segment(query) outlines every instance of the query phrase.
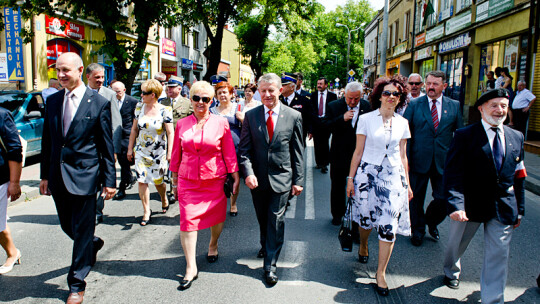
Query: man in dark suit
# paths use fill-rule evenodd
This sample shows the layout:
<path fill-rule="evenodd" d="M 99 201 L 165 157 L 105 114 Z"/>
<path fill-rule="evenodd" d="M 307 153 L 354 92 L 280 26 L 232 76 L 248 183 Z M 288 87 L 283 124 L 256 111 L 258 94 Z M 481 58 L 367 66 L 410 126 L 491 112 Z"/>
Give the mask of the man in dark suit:
<path fill-rule="evenodd" d="M 282 85 L 283 88 L 282 93 L 280 96 L 280 101 L 287 106 L 296 110 L 300 112 L 302 117 L 303 133 L 303 142 L 305 146 L 305 139 L 310 128 L 309 120 L 311 113 L 309 99 L 300 95 L 295 92 L 296 83 L 297 79 L 295 74 L 291 73 L 283 73 L 281 77 Z"/>
<path fill-rule="evenodd" d="M 324 128 L 330 130 L 332 137 L 330 153 L 331 202 L 332 225 L 339 225 L 346 210 L 346 193 L 345 193 L 347 182 L 346 178 L 349 174 L 350 164 L 356 145 L 356 127 L 359 116 L 370 111 L 371 107 L 368 101 L 361 99 L 363 92 L 361 83 L 356 82 L 352 82 L 346 85 L 344 98 L 329 103 L 326 115 L 322 122 Z"/>
<path fill-rule="evenodd" d="M 122 120 L 122 137 L 120 153 L 117 154 L 117 159 L 121 169 L 121 180 L 118 192 L 113 198 L 113 200 L 122 200 L 126 195 L 125 190 L 130 187 L 135 181 L 131 171 L 132 162 L 127 159 L 127 152 L 129 143 L 129 139 L 135 115 L 134 113 L 138 100 L 131 96 L 127 95 L 125 86 L 121 81 L 117 81 L 112 84 L 112 89 L 116 94 L 116 98 Z"/>
<path fill-rule="evenodd" d="M 278 98 L 282 91 L 281 80 L 277 74 L 264 74 L 259 80 L 258 89 L 261 95 L 263 105 L 246 112 L 242 128 L 239 150 L 239 160 L 242 172 L 245 177 L 245 183 L 251 190 L 254 205 L 260 229 L 260 243 L 262 247 L 257 257 L 264 257 L 265 280 L 270 285 L 276 284 L 278 280 L 276 264 L 284 241 L 284 218 L 289 194 L 299 196 L 303 189 L 304 171 L 302 133 L 302 119 L 300 113 L 282 105 Z"/>
<path fill-rule="evenodd" d="M 309 100 L 311 94 L 307 91 L 302 88 L 303 80 L 304 78 L 303 73 L 299 72 L 295 72 L 297 73 L 294 73 L 296 80 L 297 78 L 296 86 L 295 91 L 296 89 L 296 94 L 300 96 L 305 97 Z"/>
<path fill-rule="evenodd" d="M 524 135 L 502 124 L 508 113 L 509 95 L 507 90 L 501 88 L 486 92 L 480 97 L 475 106 L 480 110 L 482 121 L 456 131 L 448 153 L 443 179 L 445 192 L 448 203 L 448 213 L 451 217 L 449 238 L 444 261 L 445 285 L 454 289 L 458 288 L 461 269 L 461 257 L 481 224 L 484 224 L 484 256 L 481 279 L 481 303 L 504 303 L 504 292 L 508 271 L 509 247 L 513 232 L 520 224 L 521 218 L 524 214 L 524 181 L 526 174 L 523 162 L 524 150 Z"/>
<path fill-rule="evenodd" d="M 327 90 L 328 82 L 326 78 L 322 77 L 317 82 L 317 92 L 312 94 L 311 93 L 310 101 L 312 112 L 311 119 L 312 135 L 314 142 L 314 149 L 317 168 L 320 168 L 322 173 L 327 173 L 328 171 L 327 167 L 329 163 L 329 142 L 330 132 L 322 126 L 322 122 L 327 112 L 327 107 L 330 102 L 337 99 L 337 95 Z"/>
<path fill-rule="evenodd" d="M 72 262 L 68 275 L 68 284 L 71 292 L 66 303 L 82 303 L 86 284 L 84 280 L 95 263 L 97 254 L 104 244 L 103 240 L 95 236 L 96 195 L 103 184 L 102 195 L 106 199 L 111 199 L 115 192 L 116 181 L 114 153 L 111 122 L 111 102 L 86 87 L 80 78 L 84 69 L 81 57 L 74 53 L 68 52 L 60 55 L 56 63 L 56 69 L 59 81 L 64 89 L 50 96 L 47 103 L 42 141 L 42 154 L 40 190 L 42 194 L 53 196 L 62 229 L 74 241 Z"/>
<path fill-rule="evenodd" d="M 412 235 L 411 243 L 416 246 L 420 246 L 423 241 L 427 224 L 430 235 L 438 242 L 439 238 L 438 225 L 446 218 L 446 212 L 442 182 L 442 176 L 446 155 L 455 131 L 463 126 L 462 116 L 459 102 L 442 95 L 443 91 L 446 87 L 445 78 L 445 73 L 441 71 L 432 71 L 427 74 L 425 83 L 427 95 L 414 99 L 410 102 L 404 114 L 409 123 L 411 138 L 408 142 L 407 150 L 409 165 L 409 175 L 411 186 L 414 196 L 410 203 L 410 211 Z M 430 203 L 424 215 L 424 203 L 428 182 L 431 182 L 434 200 Z"/>

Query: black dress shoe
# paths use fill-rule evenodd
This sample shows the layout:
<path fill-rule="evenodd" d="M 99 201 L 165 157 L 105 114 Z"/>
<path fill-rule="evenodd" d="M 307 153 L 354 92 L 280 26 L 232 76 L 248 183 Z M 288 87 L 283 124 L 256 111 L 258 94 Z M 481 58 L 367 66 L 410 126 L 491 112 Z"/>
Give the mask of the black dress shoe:
<path fill-rule="evenodd" d="M 91 260 L 92 267 L 97 261 L 97 255 L 98 251 L 102 249 L 104 245 L 104 241 L 100 238 L 97 238 L 97 240 L 93 241 L 93 251 L 92 262 Z"/>
<path fill-rule="evenodd" d="M 115 195 L 113 198 L 113 200 L 121 200 L 125 198 L 126 196 L 126 194 L 124 190 L 119 190 Z"/>
<path fill-rule="evenodd" d="M 328 171 L 327 166 L 323 166 L 321 169 L 321 173 L 326 174 Z"/>
<path fill-rule="evenodd" d="M 179 289 L 181 290 L 185 290 L 191 287 L 193 281 L 197 279 L 198 277 L 198 273 L 190 280 L 183 279 L 180 283 Z"/>
<path fill-rule="evenodd" d="M 207 255 L 206 258 L 209 263 L 213 263 L 217 262 L 219 255 L 217 254 L 215 255 Z"/>
<path fill-rule="evenodd" d="M 273 285 L 277 284 L 278 280 L 278 277 L 275 272 L 271 271 L 265 271 L 265 279 L 266 283 L 273 286 Z"/>
<path fill-rule="evenodd" d="M 238 214 L 238 212 L 229 212 L 229 215 L 232 217 L 236 217 Z"/>
<path fill-rule="evenodd" d="M 358 256 L 359 258 L 359 262 L 363 264 L 367 264 L 368 262 L 369 256 L 364 256 L 359 254 Z"/>
<path fill-rule="evenodd" d="M 435 241 L 439 241 L 440 239 L 439 231 L 438 231 L 437 227 L 433 228 L 431 228 L 429 227 L 428 231 L 431 236 Z"/>
<path fill-rule="evenodd" d="M 423 241 L 423 236 L 417 235 L 413 235 L 411 238 L 411 244 L 418 247 L 419 246 L 421 246 Z"/>
<path fill-rule="evenodd" d="M 100 224 L 101 222 L 102 224 L 104 220 L 102 215 L 98 216 L 100 215 L 96 216 L 96 226 Z"/>
<path fill-rule="evenodd" d="M 257 258 L 263 258 L 267 255 L 266 254 L 265 250 L 261 248 L 258 253 L 257 256 Z"/>
<path fill-rule="evenodd" d="M 384 296 L 385 297 L 389 295 L 389 291 L 388 287 L 385 288 L 379 287 L 376 283 L 375 286 L 377 292 L 380 296 Z"/>
<path fill-rule="evenodd" d="M 331 223 L 333 224 L 331 225 L 337 226 L 341 224 L 342 223 L 341 219 L 334 219 L 336 218 L 332 219 Z"/>
<path fill-rule="evenodd" d="M 445 276 L 443 281 L 446 286 L 452 289 L 458 289 L 459 287 L 459 279 L 452 279 L 446 276 Z"/>

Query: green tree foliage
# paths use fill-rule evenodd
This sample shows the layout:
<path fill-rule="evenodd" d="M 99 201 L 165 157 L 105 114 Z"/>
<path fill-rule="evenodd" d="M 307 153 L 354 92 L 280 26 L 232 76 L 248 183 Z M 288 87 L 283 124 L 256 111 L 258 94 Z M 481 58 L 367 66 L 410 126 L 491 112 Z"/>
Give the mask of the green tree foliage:
<path fill-rule="evenodd" d="M 143 59 L 148 56 L 145 52 L 149 36 L 149 30 L 154 25 L 166 27 L 171 27 L 178 24 L 178 2 L 174 0 L 155 0 L 151 1 L 141 0 L 61 0 L 57 1 L 39 0 L 5 0 L 5 5 L 13 7 L 20 6 L 22 17 L 26 19 L 45 13 L 53 17 L 58 12 L 66 16 L 68 20 L 75 20 L 79 18 L 94 20 L 105 33 L 105 38 L 101 41 L 88 41 L 102 46 L 98 53 L 108 54 L 115 68 L 117 79 L 125 83 L 126 87 L 130 89 L 136 76 Z M 121 32 L 138 36 L 135 41 L 117 37 L 117 33 Z M 22 35 L 27 43 L 33 33 L 27 28 L 22 30 Z M 130 17 L 122 16 L 122 9 L 129 7 Z M 0 29 L 3 29 L 3 24 L 0 24 Z"/>

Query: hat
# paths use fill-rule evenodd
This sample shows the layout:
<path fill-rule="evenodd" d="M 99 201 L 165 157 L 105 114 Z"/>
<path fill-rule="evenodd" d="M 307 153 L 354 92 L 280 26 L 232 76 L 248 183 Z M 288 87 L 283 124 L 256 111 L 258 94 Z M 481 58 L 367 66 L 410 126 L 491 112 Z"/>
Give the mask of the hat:
<path fill-rule="evenodd" d="M 474 107 L 478 107 L 492 99 L 502 97 L 509 99 L 509 93 L 507 89 L 503 88 L 497 88 L 499 89 L 495 89 L 489 90 L 482 94 L 475 104 Z"/>
<path fill-rule="evenodd" d="M 220 75 L 214 75 L 212 76 L 211 76 L 210 80 L 213 86 L 221 82 L 226 82 L 229 80 L 225 77 Z"/>
<path fill-rule="evenodd" d="M 167 86 L 168 86 L 172 87 L 180 85 L 180 87 L 183 83 L 183 77 L 174 76 L 170 76 L 169 81 L 168 79 Z"/>
<path fill-rule="evenodd" d="M 281 79 L 282 85 L 293 83 L 297 84 L 297 78 L 295 74 L 286 72 L 282 74 Z"/>

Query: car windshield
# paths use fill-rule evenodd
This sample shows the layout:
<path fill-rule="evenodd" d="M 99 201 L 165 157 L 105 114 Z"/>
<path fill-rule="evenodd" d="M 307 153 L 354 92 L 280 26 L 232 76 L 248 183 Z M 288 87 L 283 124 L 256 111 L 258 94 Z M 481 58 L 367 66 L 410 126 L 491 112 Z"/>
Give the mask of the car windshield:
<path fill-rule="evenodd" d="M 0 92 L 0 106 L 8 110 L 9 110 L 14 116 L 20 107 L 24 102 L 27 96 L 27 93 L 21 92 L 16 92 L 10 91 L 12 92 Z"/>

